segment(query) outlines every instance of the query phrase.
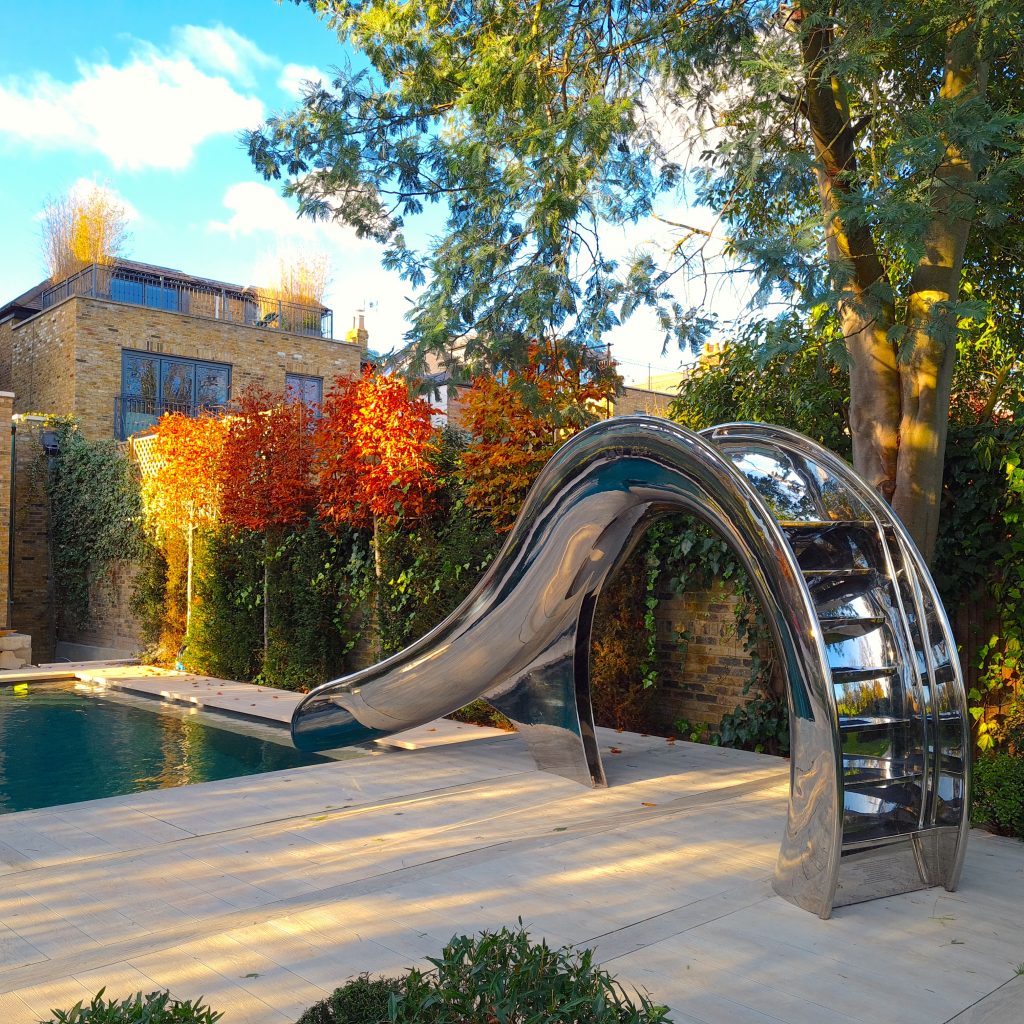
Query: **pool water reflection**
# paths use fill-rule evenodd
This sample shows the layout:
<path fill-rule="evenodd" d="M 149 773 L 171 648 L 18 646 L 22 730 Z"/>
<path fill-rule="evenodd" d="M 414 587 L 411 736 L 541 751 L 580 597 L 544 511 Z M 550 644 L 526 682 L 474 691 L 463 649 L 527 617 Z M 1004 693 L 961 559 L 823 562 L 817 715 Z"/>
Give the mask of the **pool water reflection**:
<path fill-rule="evenodd" d="M 292 747 L 286 730 L 240 722 L 110 691 L 99 694 L 80 691 L 72 682 L 0 686 L 0 814 L 328 762 L 331 757 L 301 753 Z"/>

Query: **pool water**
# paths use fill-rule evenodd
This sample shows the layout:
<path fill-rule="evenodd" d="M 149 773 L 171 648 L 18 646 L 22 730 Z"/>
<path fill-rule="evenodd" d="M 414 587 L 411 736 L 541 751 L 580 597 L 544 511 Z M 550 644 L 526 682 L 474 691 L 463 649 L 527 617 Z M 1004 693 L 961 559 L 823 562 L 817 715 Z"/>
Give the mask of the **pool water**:
<path fill-rule="evenodd" d="M 299 752 L 292 747 L 286 731 L 237 723 L 209 714 L 198 714 L 178 707 L 108 691 L 101 694 L 82 692 L 72 682 L 0 686 L 0 814 L 327 762 L 332 758 Z"/>

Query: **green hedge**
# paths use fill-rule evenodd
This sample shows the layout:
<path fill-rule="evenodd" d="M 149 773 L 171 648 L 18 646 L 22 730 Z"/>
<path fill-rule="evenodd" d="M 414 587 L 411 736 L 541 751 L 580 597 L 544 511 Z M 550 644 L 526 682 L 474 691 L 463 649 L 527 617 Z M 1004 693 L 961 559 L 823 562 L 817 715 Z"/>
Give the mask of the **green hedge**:
<path fill-rule="evenodd" d="M 988 827 L 999 833 L 1024 839 L 1024 756 L 1003 752 L 980 756 L 975 763 L 972 800 L 972 816 L 975 823 Z"/>

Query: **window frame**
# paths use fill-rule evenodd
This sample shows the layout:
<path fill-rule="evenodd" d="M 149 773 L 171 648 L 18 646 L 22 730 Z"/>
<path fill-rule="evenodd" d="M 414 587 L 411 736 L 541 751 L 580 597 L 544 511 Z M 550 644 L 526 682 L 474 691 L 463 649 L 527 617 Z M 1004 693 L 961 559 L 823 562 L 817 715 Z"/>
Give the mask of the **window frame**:
<path fill-rule="evenodd" d="M 120 390 L 115 400 L 115 436 L 121 440 L 151 426 L 164 412 L 177 410 L 196 417 L 201 411 L 227 407 L 231 400 L 233 376 L 233 364 L 124 347 L 121 350 L 121 371 Z M 191 375 L 191 398 L 187 402 L 164 399 L 164 362 L 189 364 Z M 156 365 L 155 395 L 148 397 L 143 394 L 132 394 L 127 388 L 127 371 L 129 362 L 132 358 L 152 360 Z M 204 367 L 226 372 L 226 395 L 223 401 L 214 403 L 201 403 L 198 399 L 198 373 Z M 128 423 L 139 424 L 135 429 L 129 429 Z"/>
<path fill-rule="evenodd" d="M 289 381 L 293 378 L 306 382 L 315 382 L 317 386 L 317 396 L 316 400 L 313 404 L 317 408 L 322 407 L 324 390 L 323 387 L 324 381 L 322 376 L 286 371 L 285 376 L 285 381 L 284 394 L 286 402 L 296 400 L 289 397 Z M 312 408 L 305 398 L 304 391 L 299 399 L 305 404 L 307 408 Z"/>

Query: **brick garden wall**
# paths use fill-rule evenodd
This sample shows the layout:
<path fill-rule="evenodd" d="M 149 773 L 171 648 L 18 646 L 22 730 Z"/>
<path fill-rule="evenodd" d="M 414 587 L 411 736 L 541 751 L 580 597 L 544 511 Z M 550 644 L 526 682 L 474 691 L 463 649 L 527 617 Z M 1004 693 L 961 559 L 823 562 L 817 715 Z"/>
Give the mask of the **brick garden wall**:
<path fill-rule="evenodd" d="M 72 631 L 62 632 L 59 639 L 67 642 L 117 650 L 127 656 L 140 654 L 143 646 L 140 633 L 140 627 L 130 607 L 130 603 L 135 579 L 139 570 L 134 562 L 118 561 L 110 566 L 104 578 L 91 588 L 89 596 L 91 620 L 88 625 Z"/>
<path fill-rule="evenodd" d="M 681 718 L 693 723 L 707 723 L 716 728 L 722 717 L 750 699 L 742 694 L 743 687 L 751 672 L 752 662 L 736 634 L 736 608 L 739 600 L 729 587 L 719 584 L 713 590 L 675 595 L 662 592 L 656 614 L 657 642 L 661 681 L 656 717 L 658 725 L 670 731 L 675 721 Z M 673 640 L 674 634 L 684 631 L 690 634 L 689 642 L 681 645 Z"/>

